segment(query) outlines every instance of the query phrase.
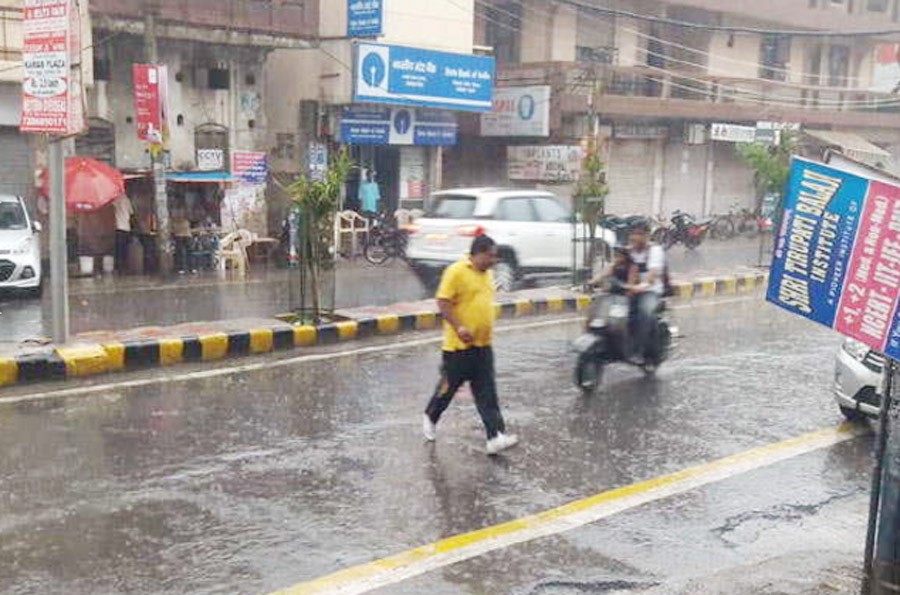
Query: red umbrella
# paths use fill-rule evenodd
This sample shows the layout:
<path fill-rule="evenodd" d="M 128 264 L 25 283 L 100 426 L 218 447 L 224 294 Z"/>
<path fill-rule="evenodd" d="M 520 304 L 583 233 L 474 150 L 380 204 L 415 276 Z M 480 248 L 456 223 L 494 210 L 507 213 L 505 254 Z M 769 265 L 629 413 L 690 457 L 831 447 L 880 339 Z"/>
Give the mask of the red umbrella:
<path fill-rule="evenodd" d="M 65 168 L 66 172 L 65 185 L 66 203 L 68 210 L 78 212 L 89 212 L 99 210 L 125 194 L 124 177 L 120 171 L 106 164 L 95 159 L 83 157 L 72 157 L 67 159 Z M 46 170 L 42 174 L 42 192 L 49 197 L 49 177 Z"/>

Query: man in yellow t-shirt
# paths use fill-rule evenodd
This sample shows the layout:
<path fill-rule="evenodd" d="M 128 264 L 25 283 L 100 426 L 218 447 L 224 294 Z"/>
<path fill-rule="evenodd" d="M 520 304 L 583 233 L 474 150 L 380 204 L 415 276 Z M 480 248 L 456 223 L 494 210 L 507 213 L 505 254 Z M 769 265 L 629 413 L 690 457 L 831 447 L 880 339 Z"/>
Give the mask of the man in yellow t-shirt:
<path fill-rule="evenodd" d="M 426 409 L 423 421 L 423 432 L 428 442 L 436 440 L 436 425 L 463 383 L 469 382 L 487 434 L 487 454 L 494 455 L 517 444 L 518 437 L 507 434 L 496 391 L 493 351 L 491 347 L 495 315 L 493 275 L 490 270 L 498 260 L 497 246 L 490 237 L 480 236 L 474 240 L 468 257 L 450 266 L 445 270 L 436 296 L 443 320 L 444 335 L 441 379 Z"/>

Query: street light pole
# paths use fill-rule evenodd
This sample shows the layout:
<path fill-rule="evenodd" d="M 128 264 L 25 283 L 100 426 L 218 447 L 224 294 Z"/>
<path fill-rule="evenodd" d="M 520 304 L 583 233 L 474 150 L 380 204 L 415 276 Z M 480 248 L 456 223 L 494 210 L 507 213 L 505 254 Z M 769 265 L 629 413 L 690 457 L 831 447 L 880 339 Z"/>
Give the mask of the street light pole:
<path fill-rule="evenodd" d="M 66 224 L 64 139 L 51 139 L 48 152 L 48 166 L 50 182 L 50 219 L 49 223 L 50 243 L 50 273 L 53 340 L 56 345 L 64 345 L 69 339 L 69 321 Z"/>
<path fill-rule="evenodd" d="M 156 245 L 158 260 L 159 273 L 164 276 L 170 274 L 173 269 L 173 258 L 165 165 L 163 152 L 155 150 L 152 146 L 150 152 L 154 185 L 154 200 L 157 226 L 156 235 Z M 155 7 L 149 2 L 145 12 L 145 29 L 144 33 L 145 57 L 147 64 L 157 66 L 159 62 Z"/>
<path fill-rule="evenodd" d="M 876 464 L 873 479 L 873 489 L 870 510 L 870 521 L 869 538 L 866 549 L 866 574 L 863 587 L 865 595 L 883 595 L 900 593 L 900 533 L 898 525 L 900 521 L 900 431 L 897 408 L 900 403 L 893 398 L 893 391 L 897 378 L 898 366 L 892 359 L 887 358 L 879 427 L 878 442 L 876 446 Z"/>

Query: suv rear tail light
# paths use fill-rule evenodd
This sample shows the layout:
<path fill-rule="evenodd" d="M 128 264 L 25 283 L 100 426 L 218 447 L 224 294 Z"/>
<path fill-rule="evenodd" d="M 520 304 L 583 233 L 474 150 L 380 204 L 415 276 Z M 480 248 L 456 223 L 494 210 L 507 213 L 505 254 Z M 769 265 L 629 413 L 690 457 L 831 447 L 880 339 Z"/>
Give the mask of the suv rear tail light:
<path fill-rule="evenodd" d="M 465 225 L 467 226 L 462 226 L 457 229 L 457 235 L 464 237 L 472 237 L 470 238 L 479 237 L 485 235 L 485 228 L 479 225 Z"/>
<path fill-rule="evenodd" d="M 416 234 L 420 231 L 421 227 L 417 224 L 409 223 L 411 224 L 400 225 L 400 229 L 410 235 Z"/>

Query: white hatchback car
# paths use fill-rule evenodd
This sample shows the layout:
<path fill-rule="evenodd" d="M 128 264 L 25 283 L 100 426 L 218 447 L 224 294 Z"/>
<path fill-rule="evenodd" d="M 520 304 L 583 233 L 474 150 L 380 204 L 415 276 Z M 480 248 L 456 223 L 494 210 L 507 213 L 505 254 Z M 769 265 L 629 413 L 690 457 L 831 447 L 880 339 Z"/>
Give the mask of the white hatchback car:
<path fill-rule="evenodd" d="M 41 252 L 39 235 L 41 231 L 41 225 L 30 218 L 24 200 L 17 196 L 0 195 L 0 290 L 22 290 L 34 298 L 40 296 L 43 284 L 41 265 Z"/>
<path fill-rule="evenodd" d="M 546 191 L 496 188 L 474 188 L 443 191 L 432 196 L 429 212 L 409 227 L 410 235 L 406 258 L 426 287 L 433 287 L 443 268 L 463 257 L 468 251 L 474 237 L 485 234 L 497 241 L 501 260 L 495 269 L 495 279 L 499 291 L 511 291 L 520 280 L 563 275 L 572 271 L 574 261 L 580 273 L 585 273 L 591 267 L 585 266 L 584 247 L 584 225 L 574 223 L 572 211 L 552 194 Z M 599 227 L 596 238 L 609 249 L 615 242 L 615 234 Z"/>

